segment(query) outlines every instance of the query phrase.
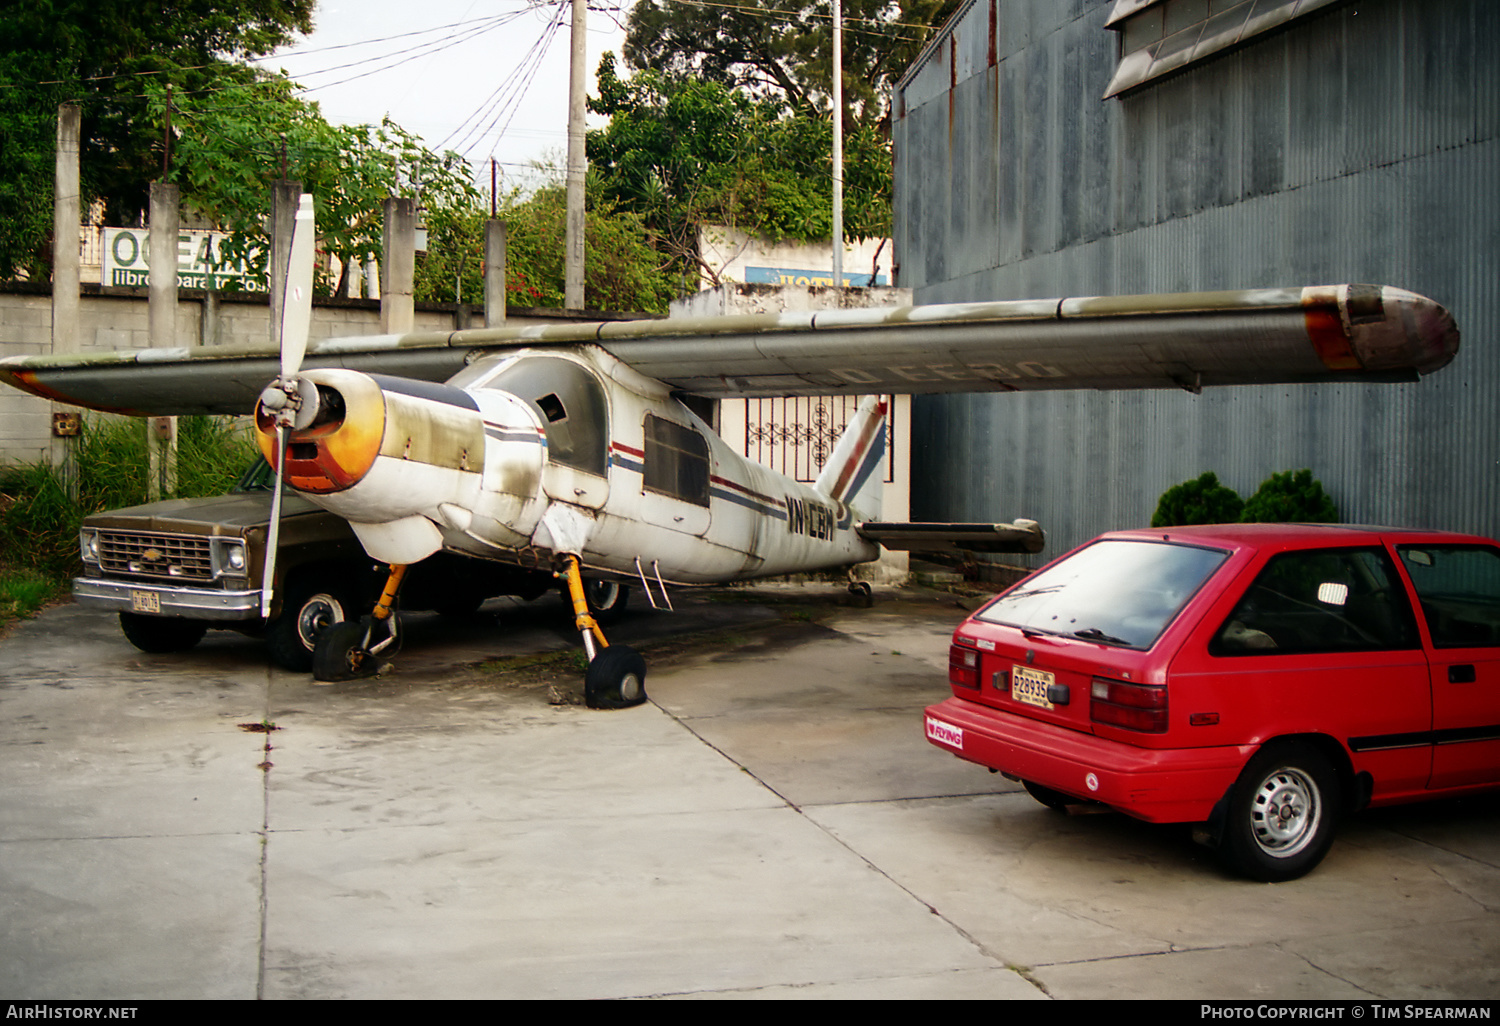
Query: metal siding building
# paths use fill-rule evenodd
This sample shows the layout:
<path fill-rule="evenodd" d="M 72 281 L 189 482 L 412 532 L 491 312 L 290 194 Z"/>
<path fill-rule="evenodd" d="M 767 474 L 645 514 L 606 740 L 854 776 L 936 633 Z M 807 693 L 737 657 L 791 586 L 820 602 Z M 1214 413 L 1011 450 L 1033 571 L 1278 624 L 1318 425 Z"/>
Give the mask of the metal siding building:
<path fill-rule="evenodd" d="M 956 15 L 896 88 L 895 248 L 899 280 L 922 303 L 1365 282 L 1400 286 L 1430 296 L 1454 312 L 1463 338 L 1452 365 L 1413 385 L 1241 387 L 1188 392 L 1078 392 L 914 398 L 913 516 L 917 519 L 1038 519 L 1049 533 L 1048 557 L 1105 530 L 1148 524 L 1162 490 L 1210 469 L 1246 498 L 1273 472 L 1309 467 L 1335 499 L 1345 520 L 1500 533 L 1500 4 L 1493 0 L 1372 0 L 1338 3 L 1113 99 L 1102 99 L 1120 58 L 1118 33 L 1105 28 L 1112 0 L 975 0 Z"/>

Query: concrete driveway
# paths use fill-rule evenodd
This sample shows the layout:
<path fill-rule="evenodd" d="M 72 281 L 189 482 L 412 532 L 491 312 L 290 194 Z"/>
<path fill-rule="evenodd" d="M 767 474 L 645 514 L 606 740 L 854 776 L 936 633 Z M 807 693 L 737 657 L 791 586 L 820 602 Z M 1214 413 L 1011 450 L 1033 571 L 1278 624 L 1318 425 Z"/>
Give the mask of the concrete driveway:
<path fill-rule="evenodd" d="M 886 592 L 870 611 L 840 605 L 840 589 L 778 587 L 694 596 L 679 615 L 636 609 L 610 637 L 648 649 L 650 705 L 606 713 L 571 704 L 578 676 L 566 662 L 525 662 L 573 644 L 554 607 L 490 603 L 480 620 L 456 625 L 414 616 L 395 671 L 375 682 L 326 686 L 266 666 L 255 641 L 217 632 L 189 654 L 149 657 L 128 646 L 109 615 L 59 607 L 0 638 L 0 999 L 601 997 L 944 998 L 1495 999 L 1500 984 L 1500 801 L 1474 800 L 1362 814 L 1346 823 L 1328 861 L 1304 881 L 1266 886 L 1230 877 L 1180 829 L 1153 827 L 1110 814 L 1070 817 L 1046 810 L 1006 781 L 944 755 L 924 742 L 920 708 L 945 694 L 947 636 L 965 611 L 936 592 Z"/>

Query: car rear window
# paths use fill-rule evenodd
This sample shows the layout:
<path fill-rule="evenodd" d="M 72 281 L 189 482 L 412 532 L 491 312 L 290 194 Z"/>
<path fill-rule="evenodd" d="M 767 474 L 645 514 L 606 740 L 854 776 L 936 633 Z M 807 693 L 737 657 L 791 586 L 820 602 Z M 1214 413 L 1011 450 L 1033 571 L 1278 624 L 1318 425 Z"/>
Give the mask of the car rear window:
<path fill-rule="evenodd" d="M 1291 654 L 1410 649 L 1418 646 L 1416 627 L 1401 582 L 1384 548 L 1299 551 L 1281 554 L 1268 561 L 1210 644 L 1210 653 L 1219 656 Z"/>
<path fill-rule="evenodd" d="M 1225 551 L 1175 543 L 1126 540 L 1106 540 L 1092 544 L 1020 583 L 976 614 L 979 620 L 1035 631 L 1071 636 L 1100 643 L 1138 649 L 1149 649 L 1194 594 L 1229 557 Z"/>

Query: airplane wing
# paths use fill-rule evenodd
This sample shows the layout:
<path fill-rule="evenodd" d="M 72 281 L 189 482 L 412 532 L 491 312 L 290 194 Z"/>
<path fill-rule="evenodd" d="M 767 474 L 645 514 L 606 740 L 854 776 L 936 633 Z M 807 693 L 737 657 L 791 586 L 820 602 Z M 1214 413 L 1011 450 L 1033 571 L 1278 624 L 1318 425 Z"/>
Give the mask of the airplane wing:
<path fill-rule="evenodd" d="M 599 345 L 635 370 L 687 393 L 717 398 L 795 395 L 1155 388 L 1332 381 L 1410 381 L 1445 366 L 1457 352 L 1459 333 L 1449 312 L 1431 299 L 1386 285 L 1338 285 L 1301 288 L 952 304 L 896 308 L 534 326 L 332 339 L 310 345 L 303 367 L 340 367 L 443 382 L 476 357 L 520 349 Z M 157 349 L 0 359 L 0 380 L 25 391 L 80 407 L 143 415 L 250 412 L 259 393 L 277 374 L 280 357 L 270 343 L 262 346 Z"/>

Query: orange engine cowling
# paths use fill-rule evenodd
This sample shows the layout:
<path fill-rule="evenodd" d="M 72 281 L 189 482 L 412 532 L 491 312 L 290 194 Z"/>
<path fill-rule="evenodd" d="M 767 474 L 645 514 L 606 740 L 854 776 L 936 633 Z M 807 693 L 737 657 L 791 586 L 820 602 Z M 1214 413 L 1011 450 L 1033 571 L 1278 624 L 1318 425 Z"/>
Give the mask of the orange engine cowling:
<path fill-rule="evenodd" d="M 285 470 L 286 482 L 295 490 L 316 494 L 336 493 L 355 486 L 370 470 L 380 452 L 385 431 L 386 409 L 382 388 L 368 374 L 337 369 L 310 372 L 303 376 L 315 386 L 319 405 L 310 426 L 289 431 Z M 273 468 L 277 462 L 275 417 L 258 403 L 255 414 L 260 449 Z"/>

